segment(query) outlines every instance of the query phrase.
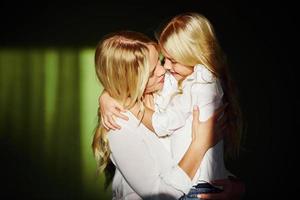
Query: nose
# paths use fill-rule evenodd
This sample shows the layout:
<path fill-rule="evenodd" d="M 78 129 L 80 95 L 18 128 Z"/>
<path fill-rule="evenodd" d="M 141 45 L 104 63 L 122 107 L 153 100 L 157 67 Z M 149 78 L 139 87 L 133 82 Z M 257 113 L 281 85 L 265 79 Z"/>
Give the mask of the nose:
<path fill-rule="evenodd" d="M 161 76 L 165 74 L 166 73 L 166 69 L 162 66 L 160 64 L 159 68 L 158 75 Z"/>
<path fill-rule="evenodd" d="M 164 68 L 166 70 L 171 70 L 172 68 L 172 64 L 170 60 L 169 59 L 165 59 Z"/>

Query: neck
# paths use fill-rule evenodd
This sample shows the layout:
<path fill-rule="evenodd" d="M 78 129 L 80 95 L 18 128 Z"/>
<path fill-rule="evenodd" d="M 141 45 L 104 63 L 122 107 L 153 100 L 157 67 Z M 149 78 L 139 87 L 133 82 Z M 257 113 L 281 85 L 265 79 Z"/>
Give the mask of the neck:
<path fill-rule="evenodd" d="M 130 108 L 130 112 L 134 115 L 135 115 L 136 118 L 140 120 L 142 119 L 143 113 L 141 111 L 142 106 L 141 103 L 136 103 Z"/>
<path fill-rule="evenodd" d="M 143 101 L 144 105 L 152 110 L 154 110 L 154 97 L 153 93 L 146 93 L 148 94 L 144 94 L 144 97 Z"/>

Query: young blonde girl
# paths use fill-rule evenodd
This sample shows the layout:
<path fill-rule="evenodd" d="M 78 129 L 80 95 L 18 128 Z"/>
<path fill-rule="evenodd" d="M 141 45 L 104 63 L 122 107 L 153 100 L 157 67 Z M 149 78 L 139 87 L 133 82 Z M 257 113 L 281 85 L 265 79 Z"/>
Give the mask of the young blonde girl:
<path fill-rule="evenodd" d="M 213 26 L 206 17 L 197 13 L 185 13 L 174 17 L 161 31 L 158 41 L 164 55 L 164 67 L 169 70 L 178 83 L 177 90 L 173 95 L 169 104 L 164 111 L 152 113 L 151 111 L 147 112 L 145 123 L 149 128 L 154 130 L 159 137 L 163 137 L 167 135 L 171 135 L 171 146 L 172 154 L 175 160 L 179 160 L 187 149 L 188 145 L 191 141 L 191 134 L 186 134 L 191 128 L 191 122 L 192 118 L 191 114 L 193 105 L 198 105 L 201 111 L 201 116 L 200 121 L 204 121 L 208 119 L 218 107 L 224 104 L 228 105 L 223 115 L 227 120 L 227 133 L 223 140 L 207 151 L 199 168 L 198 172 L 194 178 L 195 187 L 190 191 L 190 195 L 183 197 L 183 199 L 193 198 L 193 194 L 201 192 L 214 192 L 214 189 L 210 190 L 206 188 L 202 189 L 203 183 L 210 183 L 214 180 L 220 179 L 224 179 L 231 175 L 227 170 L 225 166 L 223 154 L 225 148 L 225 155 L 233 157 L 237 156 L 239 151 L 241 127 L 241 117 L 234 86 L 230 76 L 225 56 L 218 42 Z M 165 80 L 166 84 L 173 82 Z"/>

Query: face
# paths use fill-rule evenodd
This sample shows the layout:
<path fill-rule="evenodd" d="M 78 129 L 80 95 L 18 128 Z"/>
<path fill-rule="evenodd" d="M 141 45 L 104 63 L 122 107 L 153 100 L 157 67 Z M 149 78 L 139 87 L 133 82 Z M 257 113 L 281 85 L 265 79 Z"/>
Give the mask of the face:
<path fill-rule="evenodd" d="M 161 65 L 159 57 L 159 54 L 157 50 L 154 45 L 149 45 L 149 49 L 150 65 L 150 74 L 149 79 L 146 86 L 145 93 L 152 93 L 161 90 L 163 86 L 164 82 L 164 76 L 166 71 L 162 65 Z"/>
<path fill-rule="evenodd" d="M 187 66 L 180 63 L 179 63 L 172 58 L 166 51 L 163 51 L 164 59 L 164 68 L 170 72 L 175 78 L 178 81 L 184 79 L 193 72 L 193 67 Z"/>

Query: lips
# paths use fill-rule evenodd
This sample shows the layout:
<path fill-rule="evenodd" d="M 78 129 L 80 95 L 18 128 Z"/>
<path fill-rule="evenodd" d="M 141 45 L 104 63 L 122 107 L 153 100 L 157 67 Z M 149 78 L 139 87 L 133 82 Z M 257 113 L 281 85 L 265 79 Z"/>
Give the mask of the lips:
<path fill-rule="evenodd" d="M 178 73 L 174 72 L 170 72 L 173 76 L 176 75 L 178 75 Z"/>
<path fill-rule="evenodd" d="M 159 83 L 164 83 L 164 77 L 160 79 L 162 80 L 159 81 Z"/>

